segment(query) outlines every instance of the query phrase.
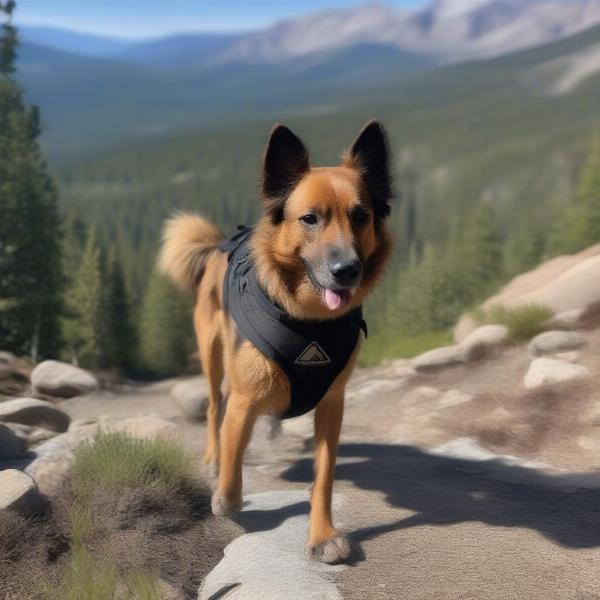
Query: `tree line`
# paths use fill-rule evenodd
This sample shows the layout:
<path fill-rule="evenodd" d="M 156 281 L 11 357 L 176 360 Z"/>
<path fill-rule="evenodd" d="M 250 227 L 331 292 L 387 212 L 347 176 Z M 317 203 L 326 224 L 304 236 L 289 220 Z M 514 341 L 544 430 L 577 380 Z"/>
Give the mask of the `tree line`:
<path fill-rule="evenodd" d="M 170 375 L 183 369 L 194 346 L 190 298 L 181 297 L 154 269 L 160 224 L 175 208 L 197 210 L 218 222 L 225 231 L 233 231 L 237 223 L 252 223 L 258 212 L 258 200 L 247 195 L 256 176 L 261 149 L 257 136 L 235 130 L 217 135 L 179 136 L 107 155 L 63 171 L 57 187 L 39 149 L 40 120 L 38 108 L 28 105 L 14 75 L 18 41 L 11 19 L 15 2 L 0 2 L 0 9 L 6 18 L 0 34 L 0 343 L 0 348 L 34 358 L 57 357 L 89 368 L 119 371 L 127 375 Z M 459 204 L 454 213 L 447 207 L 432 219 L 432 205 L 423 202 L 428 192 L 419 186 L 419 161 L 399 166 L 397 177 L 401 195 L 395 200 L 392 221 L 397 246 L 387 275 L 366 307 L 370 333 L 365 355 L 378 358 L 405 353 L 419 337 L 438 342 L 437 334 L 446 335 L 456 319 L 516 274 L 536 266 L 542 260 L 561 253 L 574 252 L 600 241 L 600 141 L 593 143 L 571 198 L 549 208 L 547 203 L 526 206 L 512 217 L 509 231 L 499 227 L 498 207 L 491 200 Z M 338 140 L 328 139 L 327 144 L 337 152 Z"/>
<path fill-rule="evenodd" d="M 89 368 L 117 370 L 125 374 L 166 374 L 175 372 L 185 364 L 191 348 L 191 321 L 185 300 L 179 297 L 167 281 L 155 274 L 151 277 L 141 310 L 132 306 L 115 242 L 107 239 L 92 225 L 86 224 L 75 211 L 62 216 L 58 204 L 58 191 L 40 151 L 40 115 L 37 107 L 28 104 L 15 78 L 18 38 L 12 19 L 16 6 L 14 1 L 0 2 L 0 15 L 4 16 L 0 39 L 0 348 L 37 360 L 45 358 L 60 358 Z"/>

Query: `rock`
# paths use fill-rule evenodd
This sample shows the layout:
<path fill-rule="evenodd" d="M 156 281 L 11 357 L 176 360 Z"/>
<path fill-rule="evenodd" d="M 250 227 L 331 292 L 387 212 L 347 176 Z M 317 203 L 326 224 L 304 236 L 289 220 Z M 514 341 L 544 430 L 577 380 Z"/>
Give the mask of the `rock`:
<path fill-rule="evenodd" d="M 26 436 L 17 432 L 5 425 L 0 423 L 0 458 L 5 459 L 15 459 L 23 457 L 27 451 L 27 445 L 28 441 Z"/>
<path fill-rule="evenodd" d="M 553 354 L 552 357 L 558 360 L 574 363 L 576 363 L 580 360 L 581 356 L 581 352 L 577 351 L 570 351 L 568 352 L 561 352 Z"/>
<path fill-rule="evenodd" d="M 534 304 L 546 307 L 556 315 L 570 313 L 567 322 L 574 317 L 576 310 L 582 311 L 600 301 L 600 244 L 596 244 L 577 254 L 557 257 L 548 261 L 531 271 L 517 276 L 503 288 L 499 293 L 485 301 L 482 306 L 484 309 L 494 305 L 501 305 L 511 308 Z M 458 343 L 477 327 L 472 315 L 462 315 L 454 330 L 454 338 Z"/>
<path fill-rule="evenodd" d="M 468 354 L 466 349 L 461 345 L 450 346 L 437 348 L 424 353 L 412 359 L 412 366 L 419 372 L 426 372 L 454 365 L 467 363 L 468 358 Z"/>
<path fill-rule="evenodd" d="M 49 430 L 45 428 L 35 427 L 28 437 L 28 446 L 32 447 L 55 437 L 59 434 L 55 431 Z"/>
<path fill-rule="evenodd" d="M 194 421 L 204 421 L 206 418 L 206 413 L 208 405 L 208 385 L 205 377 L 195 377 L 195 378 L 179 383 L 172 388 L 171 394 L 175 403 L 185 418 Z"/>
<path fill-rule="evenodd" d="M 31 477 L 20 471 L 14 469 L 0 470 L 0 510 L 9 510 L 17 512 L 25 516 L 32 516 L 38 512 L 43 505 L 44 501 Z"/>
<path fill-rule="evenodd" d="M 508 328 L 502 325 L 491 324 L 481 326 L 474 330 L 465 337 L 460 344 L 466 351 L 469 358 L 476 354 L 480 350 L 485 350 L 502 344 L 507 341 L 509 334 Z"/>
<path fill-rule="evenodd" d="M 439 409 L 443 409 L 458 405 L 463 403 L 468 402 L 473 399 L 473 396 L 470 394 L 457 389 L 450 389 L 443 394 L 439 401 L 437 406 Z"/>
<path fill-rule="evenodd" d="M 172 439 L 176 437 L 177 428 L 175 424 L 155 415 L 144 415 L 123 420 L 118 420 L 108 417 L 101 417 L 100 422 L 100 428 L 101 432 L 106 434 L 115 433 L 122 433 L 129 436 L 140 439 Z"/>
<path fill-rule="evenodd" d="M 589 374 L 589 370 L 586 367 L 550 358 L 537 358 L 531 362 L 529 369 L 525 377 L 524 383 L 525 387 L 529 389 L 538 387 L 548 384 L 553 384 L 583 378 Z"/>
<path fill-rule="evenodd" d="M 580 326 L 582 318 L 585 312 L 585 308 L 578 308 L 561 312 L 553 317 L 547 324 L 549 328 L 558 329 L 564 329 L 568 330 L 572 329 L 576 329 Z"/>
<path fill-rule="evenodd" d="M 46 401 L 30 398 L 21 398 L 17 399 L 9 400 L 0 403 L 0 422 L 6 422 L 19 423 L 27 425 L 42 427 L 59 432 L 63 432 L 68 429 L 70 422 L 70 417 L 64 412 L 56 407 L 51 403 Z"/>
<path fill-rule="evenodd" d="M 36 459 L 25 468 L 25 472 L 34 479 L 41 493 L 50 495 L 62 481 L 69 470 L 73 460 L 73 450 L 79 445 L 93 441 L 100 431 L 98 423 L 93 425 L 82 426 L 73 431 L 69 431 L 44 442 L 35 449 Z"/>
<path fill-rule="evenodd" d="M 32 388 L 34 392 L 65 398 L 81 395 L 98 389 L 99 385 L 98 381 L 94 375 L 88 371 L 62 362 L 51 360 L 47 360 L 37 365 L 32 372 L 31 376 Z"/>
<path fill-rule="evenodd" d="M 296 511 L 292 508 L 308 502 L 310 497 L 308 491 L 298 490 L 267 492 L 245 496 L 243 510 L 235 517 L 248 532 L 239 536 L 225 548 L 221 562 L 205 577 L 198 594 L 198 600 L 215 600 L 219 598 L 231 600 L 283 599 L 288 600 L 336 600 L 342 598 L 333 579 L 334 574 L 345 568 L 341 565 L 333 566 L 305 560 L 302 552 L 308 526 L 308 516 L 304 510 Z M 335 512 L 346 498 L 334 493 L 333 508 Z M 274 524 L 268 521 L 268 514 L 278 514 L 282 517 Z"/>
<path fill-rule="evenodd" d="M 528 346 L 528 352 L 530 356 L 534 357 L 557 352 L 575 350 L 583 346 L 586 342 L 586 338 L 577 332 L 565 331 L 547 331 L 538 335 L 531 340 Z"/>
<path fill-rule="evenodd" d="M 0 365 L 14 363 L 17 359 L 15 355 L 9 352 L 4 351 L 0 351 Z"/>

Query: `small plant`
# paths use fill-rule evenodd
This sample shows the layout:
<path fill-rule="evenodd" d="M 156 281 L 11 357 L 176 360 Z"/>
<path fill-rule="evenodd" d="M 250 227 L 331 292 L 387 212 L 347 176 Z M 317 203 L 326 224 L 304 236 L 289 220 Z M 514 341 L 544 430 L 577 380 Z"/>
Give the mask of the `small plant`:
<path fill-rule="evenodd" d="M 503 305 L 493 305 L 485 309 L 479 308 L 471 314 L 478 324 L 499 324 L 508 327 L 510 339 L 515 342 L 520 342 L 528 340 L 544 330 L 548 321 L 553 317 L 553 312 L 545 306 L 533 303 L 528 303 L 520 306 L 512 307 L 507 307 Z"/>
<path fill-rule="evenodd" d="M 93 443 L 80 446 L 75 452 L 73 471 L 74 488 L 78 494 L 85 495 L 85 488 L 98 484 L 115 489 L 148 485 L 157 485 L 169 488 L 188 489 L 193 486 L 194 476 L 192 458 L 179 446 L 169 441 L 137 439 L 121 434 L 100 435 Z"/>

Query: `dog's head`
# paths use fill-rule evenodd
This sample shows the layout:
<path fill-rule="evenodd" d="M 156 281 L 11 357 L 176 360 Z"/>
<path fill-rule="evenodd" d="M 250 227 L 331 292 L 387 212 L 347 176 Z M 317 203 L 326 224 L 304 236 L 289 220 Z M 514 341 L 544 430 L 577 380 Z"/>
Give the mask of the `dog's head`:
<path fill-rule="evenodd" d="M 264 214 L 257 228 L 254 244 L 254 254 L 260 278 L 271 296 L 291 314 L 300 318 L 330 318 L 338 316 L 361 304 L 381 272 L 390 250 L 390 240 L 384 222 L 390 211 L 391 184 L 389 170 L 389 154 L 386 134 L 380 123 L 372 120 L 364 127 L 351 147 L 344 155 L 342 165 L 335 167 L 311 167 L 307 150 L 301 140 L 286 127 L 279 125 L 271 133 L 264 160 L 261 193 Z"/>

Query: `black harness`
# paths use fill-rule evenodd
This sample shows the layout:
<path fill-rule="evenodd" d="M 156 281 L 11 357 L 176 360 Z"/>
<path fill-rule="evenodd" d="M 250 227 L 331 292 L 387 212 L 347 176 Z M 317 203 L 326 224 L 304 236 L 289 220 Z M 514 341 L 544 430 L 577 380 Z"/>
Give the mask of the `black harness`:
<path fill-rule="evenodd" d="M 290 418 L 304 414 L 315 408 L 335 379 L 344 369 L 356 345 L 361 329 L 367 336 L 367 330 L 360 306 L 338 319 L 316 321 L 300 320 L 291 317 L 269 299 L 258 282 L 254 265 L 250 253 L 251 228 L 241 227 L 239 233 L 219 245 L 220 250 L 229 254 L 223 290 L 225 307 L 235 322 L 242 336 L 249 341 L 268 359 L 276 363 L 286 374 L 290 383 L 291 405 L 281 418 Z"/>

